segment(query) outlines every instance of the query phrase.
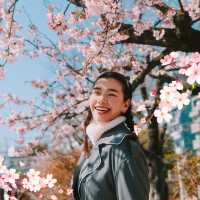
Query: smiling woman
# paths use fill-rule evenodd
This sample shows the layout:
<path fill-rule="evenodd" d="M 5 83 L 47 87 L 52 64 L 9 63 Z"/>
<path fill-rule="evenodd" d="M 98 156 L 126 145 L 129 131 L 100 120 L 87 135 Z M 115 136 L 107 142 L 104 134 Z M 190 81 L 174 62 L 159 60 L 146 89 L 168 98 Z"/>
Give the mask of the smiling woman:
<path fill-rule="evenodd" d="M 148 200 L 149 194 L 149 190 L 148 169 L 144 154 L 139 144 L 136 136 L 133 130 L 133 125 L 131 109 L 131 102 L 132 94 L 131 85 L 126 78 L 126 77 L 119 73 L 115 72 L 105 72 L 98 77 L 94 84 L 89 100 L 89 112 L 85 124 L 85 138 L 84 150 L 80 158 L 77 166 L 74 172 L 73 182 L 72 187 L 75 200 L 125 200 Z M 93 145 L 92 149 L 88 152 L 88 143 L 87 138 L 89 138 Z"/>

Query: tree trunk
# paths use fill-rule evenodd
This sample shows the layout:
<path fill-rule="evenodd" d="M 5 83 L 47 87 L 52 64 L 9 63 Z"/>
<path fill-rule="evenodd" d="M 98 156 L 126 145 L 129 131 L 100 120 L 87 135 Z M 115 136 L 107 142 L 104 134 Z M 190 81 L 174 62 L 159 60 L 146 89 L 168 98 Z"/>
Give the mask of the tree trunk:
<path fill-rule="evenodd" d="M 4 190 L 0 188 L 0 200 L 4 200 Z"/>
<path fill-rule="evenodd" d="M 149 147 L 148 152 L 149 150 L 150 170 L 150 177 L 151 185 L 150 196 L 150 200 L 168 200 L 168 187 L 166 181 L 165 182 L 166 176 L 166 168 L 163 162 L 163 146 L 160 135 L 161 134 L 159 130 L 158 124 L 155 117 L 153 117 L 150 125 L 149 126 Z"/>

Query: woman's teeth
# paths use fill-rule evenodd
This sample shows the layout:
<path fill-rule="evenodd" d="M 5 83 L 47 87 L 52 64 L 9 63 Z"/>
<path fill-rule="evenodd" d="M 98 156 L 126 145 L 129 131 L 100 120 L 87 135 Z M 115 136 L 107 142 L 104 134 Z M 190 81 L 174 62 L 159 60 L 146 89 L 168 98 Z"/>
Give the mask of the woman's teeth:
<path fill-rule="evenodd" d="M 98 111 L 102 111 L 102 112 L 111 110 L 107 108 L 100 108 L 96 107 L 95 109 Z"/>

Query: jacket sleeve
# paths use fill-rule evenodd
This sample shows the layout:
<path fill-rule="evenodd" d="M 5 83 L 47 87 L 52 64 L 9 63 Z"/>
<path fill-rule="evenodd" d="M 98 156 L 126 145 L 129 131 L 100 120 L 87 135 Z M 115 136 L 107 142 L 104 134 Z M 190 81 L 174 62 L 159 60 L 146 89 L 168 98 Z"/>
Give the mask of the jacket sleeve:
<path fill-rule="evenodd" d="M 130 159 L 127 159 L 121 162 L 115 177 L 116 183 L 116 190 L 118 198 L 118 200 L 148 200 L 149 198 L 149 186 L 148 171 L 146 161 L 145 161 L 143 156 L 141 157 L 137 156 Z"/>

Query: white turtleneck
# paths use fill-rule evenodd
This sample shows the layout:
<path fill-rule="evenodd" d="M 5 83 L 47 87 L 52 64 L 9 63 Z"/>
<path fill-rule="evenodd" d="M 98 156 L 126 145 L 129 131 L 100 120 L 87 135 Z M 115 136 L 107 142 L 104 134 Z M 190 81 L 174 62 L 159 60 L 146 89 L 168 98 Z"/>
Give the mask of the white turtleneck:
<path fill-rule="evenodd" d="M 104 132 L 110 129 L 111 129 L 117 125 L 125 121 L 127 119 L 124 116 L 120 116 L 108 122 L 97 123 L 93 121 L 89 122 L 91 123 L 86 127 L 86 133 L 91 141 L 93 145 L 95 144 L 97 140 L 101 137 Z"/>

